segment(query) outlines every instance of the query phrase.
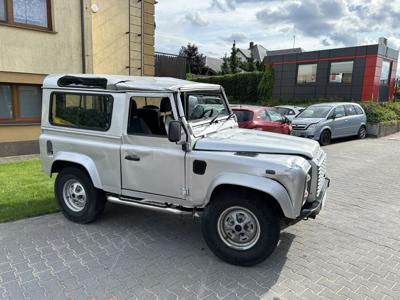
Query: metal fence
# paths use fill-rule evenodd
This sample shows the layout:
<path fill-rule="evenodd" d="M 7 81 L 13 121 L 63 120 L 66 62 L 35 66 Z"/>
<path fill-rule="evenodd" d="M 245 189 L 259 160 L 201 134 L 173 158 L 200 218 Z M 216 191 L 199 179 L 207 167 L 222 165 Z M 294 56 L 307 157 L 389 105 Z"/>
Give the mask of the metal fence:
<path fill-rule="evenodd" d="M 172 77 L 182 79 L 186 79 L 186 57 L 170 54 L 157 52 L 155 55 L 155 75 L 158 77 Z"/>

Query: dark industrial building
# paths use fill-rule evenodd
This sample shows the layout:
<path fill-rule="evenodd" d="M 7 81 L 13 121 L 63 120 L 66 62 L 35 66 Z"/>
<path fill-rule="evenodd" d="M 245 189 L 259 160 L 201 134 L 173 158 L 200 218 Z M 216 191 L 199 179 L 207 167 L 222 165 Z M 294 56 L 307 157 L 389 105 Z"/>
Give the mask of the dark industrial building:
<path fill-rule="evenodd" d="M 385 102 L 390 100 L 394 93 L 399 52 L 388 47 L 386 39 L 380 38 L 379 44 L 364 46 L 306 52 L 290 53 L 273 55 L 272 53 L 264 58 L 264 63 L 273 66 L 275 73 L 275 80 L 273 94 L 273 99 L 291 100 L 296 99 L 300 100 L 313 99 L 333 99 L 349 101 L 368 101 L 372 99 L 376 102 Z"/>

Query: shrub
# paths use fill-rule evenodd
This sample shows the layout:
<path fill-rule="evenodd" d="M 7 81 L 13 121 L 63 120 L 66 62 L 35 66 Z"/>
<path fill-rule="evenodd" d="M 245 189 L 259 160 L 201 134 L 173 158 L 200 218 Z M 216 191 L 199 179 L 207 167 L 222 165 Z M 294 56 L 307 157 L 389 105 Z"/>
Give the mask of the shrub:
<path fill-rule="evenodd" d="M 273 98 L 272 97 L 272 93 L 274 82 L 274 70 L 273 68 L 270 64 L 266 69 L 258 86 L 258 93 L 259 99 L 264 100 Z"/>
<path fill-rule="evenodd" d="M 258 96 L 258 87 L 261 81 L 264 74 L 263 72 L 247 72 L 245 73 L 231 74 L 220 76 L 216 76 L 193 78 L 187 78 L 193 81 L 205 83 L 218 84 L 224 87 L 226 93 L 230 103 L 253 104 L 260 103 L 260 99 Z"/>
<path fill-rule="evenodd" d="M 393 104 L 382 105 L 373 103 L 370 103 L 366 104 L 362 104 L 363 107 L 366 113 L 368 122 L 371 123 L 382 123 L 395 122 L 399 120 L 400 120 L 400 116 L 395 113 L 396 112 L 388 107 L 392 105 Z"/>

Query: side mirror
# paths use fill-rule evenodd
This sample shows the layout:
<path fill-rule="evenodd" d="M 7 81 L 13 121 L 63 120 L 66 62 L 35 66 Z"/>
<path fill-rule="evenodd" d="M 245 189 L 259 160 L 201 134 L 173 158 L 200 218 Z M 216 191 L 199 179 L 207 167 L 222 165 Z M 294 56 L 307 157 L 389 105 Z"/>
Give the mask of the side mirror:
<path fill-rule="evenodd" d="M 182 126 L 180 122 L 181 121 L 171 121 L 169 124 L 168 138 L 170 142 L 174 142 L 176 143 L 180 141 L 181 139 L 181 134 Z"/>
<path fill-rule="evenodd" d="M 333 114 L 332 115 L 328 117 L 328 119 L 333 120 L 337 119 L 336 118 L 336 116 L 337 115 Z"/>

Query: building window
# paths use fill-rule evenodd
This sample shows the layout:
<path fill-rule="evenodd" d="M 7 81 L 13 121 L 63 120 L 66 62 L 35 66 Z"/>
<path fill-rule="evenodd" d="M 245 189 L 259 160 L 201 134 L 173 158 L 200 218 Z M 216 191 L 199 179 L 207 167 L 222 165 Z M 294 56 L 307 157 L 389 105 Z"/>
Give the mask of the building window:
<path fill-rule="evenodd" d="M 337 62 L 331 63 L 330 74 L 329 82 L 333 83 L 341 83 L 350 84 L 352 83 L 353 67 L 353 61 L 346 61 L 342 62 Z"/>
<path fill-rule="evenodd" d="M 0 0 L 0 21 L 7 21 L 7 15 L 6 11 L 7 13 L 6 6 L 6 0 Z"/>
<path fill-rule="evenodd" d="M 388 84 L 390 80 L 391 62 L 387 61 L 383 61 L 382 66 L 381 74 L 380 78 L 382 86 L 383 85 L 388 85 Z"/>
<path fill-rule="evenodd" d="M 298 66 L 297 83 L 300 84 L 310 83 L 314 83 L 316 82 L 317 72 L 317 64 L 303 64 Z"/>
<path fill-rule="evenodd" d="M 0 21 L 4 22 L 10 25 L 17 26 L 41 29 L 46 29 L 51 30 L 51 18 L 50 13 L 51 11 L 50 6 L 51 0 L 0 0 Z"/>
<path fill-rule="evenodd" d="M 31 122 L 35 123 L 40 122 L 42 103 L 41 89 L 40 86 L 30 85 L 8 84 L 0 84 L 0 123 L 16 123 L 20 122 L 24 123 Z"/>
<path fill-rule="evenodd" d="M 95 94 L 91 95 L 87 94 L 78 94 L 58 93 L 52 93 L 50 112 L 50 123 L 54 125 L 82 129 L 101 131 L 106 131 L 110 128 L 111 124 L 113 101 L 113 97 L 108 95 L 101 95 Z"/>

